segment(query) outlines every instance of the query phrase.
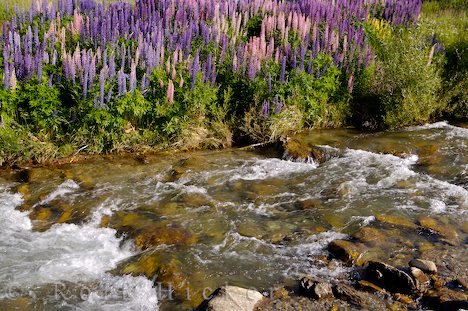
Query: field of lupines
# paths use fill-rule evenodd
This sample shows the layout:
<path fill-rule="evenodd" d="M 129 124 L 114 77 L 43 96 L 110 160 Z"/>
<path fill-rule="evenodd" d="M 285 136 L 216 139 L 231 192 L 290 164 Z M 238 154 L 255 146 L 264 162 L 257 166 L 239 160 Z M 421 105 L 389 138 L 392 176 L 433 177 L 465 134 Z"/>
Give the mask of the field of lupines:
<path fill-rule="evenodd" d="M 0 73 L 3 82 L 2 101 L 2 127 L 24 126 L 34 133 L 38 139 L 72 144 L 77 147 L 92 145 L 93 139 L 100 138 L 93 148 L 99 151 L 116 149 L 115 137 L 123 134 L 138 135 L 149 145 L 159 142 L 172 143 L 177 142 L 198 148 L 197 139 L 207 141 L 206 146 L 230 145 L 231 132 L 249 135 L 258 140 L 277 136 L 290 129 L 299 129 L 305 126 L 334 126 L 342 124 L 349 110 L 349 102 L 357 76 L 374 63 L 375 55 L 366 31 L 372 24 L 374 28 L 413 27 L 417 22 L 422 4 L 421 0 L 301 0 L 297 1 L 257 0 L 138 0 L 133 4 L 118 2 L 108 5 L 92 0 L 60 0 L 55 3 L 35 0 L 28 10 L 16 8 L 13 18 L 2 25 L 0 52 L 2 63 Z"/>

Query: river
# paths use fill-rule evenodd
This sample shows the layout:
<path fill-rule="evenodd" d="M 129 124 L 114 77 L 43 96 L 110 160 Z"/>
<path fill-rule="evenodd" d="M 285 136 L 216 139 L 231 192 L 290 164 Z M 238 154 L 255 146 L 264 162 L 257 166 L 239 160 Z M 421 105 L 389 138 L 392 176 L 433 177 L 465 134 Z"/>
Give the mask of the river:
<path fill-rule="evenodd" d="M 428 246 L 449 251 L 463 264 L 468 256 L 466 249 L 468 198 L 468 129 L 443 122 L 380 133 L 362 133 L 349 129 L 312 131 L 293 137 L 304 144 L 318 145 L 328 154 L 327 160 L 319 164 L 312 161 L 289 161 L 276 157 L 272 150 L 252 151 L 238 149 L 144 156 L 103 156 L 80 163 L 30 169 L 26 172 L 2 171 L 0 177 L 0 310 L 159 310 L 187 309 L 200 302 L 203 292 L 207 293 L 226 283 L 268 291 L 274 285 L 291 283 L 302 275 L 316 275 L 329 279 L 346 279 L 351 269 L 338 261 L 323 261 L 327 246 L 332 240 L 347 238 L 364 227 L 379 227 L 376 218 L 391 215 L 416 223 L 421 216 L 429 216 L 455 231 L 454 241 L 439 241 L 418 231 L 389 229 L 383 232 L 392 238 L 372 249 L 383 259 L 404 263 L 416 251 Z M 168 296 L 167 284 L 176 287 L 175 292 Z"/>

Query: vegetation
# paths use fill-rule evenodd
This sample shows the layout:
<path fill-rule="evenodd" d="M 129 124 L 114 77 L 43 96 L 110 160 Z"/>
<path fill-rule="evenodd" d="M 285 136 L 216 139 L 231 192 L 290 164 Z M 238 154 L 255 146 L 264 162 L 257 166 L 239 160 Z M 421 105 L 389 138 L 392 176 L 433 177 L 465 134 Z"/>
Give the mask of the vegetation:
<path fill-rule="evenodd" d="M 331 2 L 313 1 L 285 2 L 250 0 L 236 2 L 221 0 L 215 2 L 197 2 L 195 7 L 183 1 L 175 11 L 173 0 L 138 0 L 134 5 L 118 2 L 105 6 L 93 0 L 59 0 L 57 5 L 35 0 L 28 12 L 0 6 L 0 19 L 4 20 L 0 45 L 0 77 L 4 83 L 0 95 L 0 165 L 28 159 L 39 162 L 80 152 L 95 153 L 152 148 L 221 148 L 236 143 L 271 141 L 305 128 L 352 125 L 369 128 L 389 128 L 427 122 L 436 118 L 467 118 L 467 7 L 464 1 L 404 1 L 341 1 Z"/>

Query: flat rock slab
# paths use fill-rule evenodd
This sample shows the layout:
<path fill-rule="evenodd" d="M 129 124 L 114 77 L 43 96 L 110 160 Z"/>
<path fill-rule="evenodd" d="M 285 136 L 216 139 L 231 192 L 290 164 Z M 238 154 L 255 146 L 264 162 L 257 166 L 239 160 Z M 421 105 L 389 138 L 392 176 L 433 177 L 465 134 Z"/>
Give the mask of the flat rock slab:
<path fill-rule="evenodd" d="M 263 295 L 257 291 L 234 286 L 223 286 L 214 292 L 211 299 L 205 303 L 205 305 L 200 308 L 201 310 L 218 311 L 253 311 L 257 303 L 263 299 Z"/>

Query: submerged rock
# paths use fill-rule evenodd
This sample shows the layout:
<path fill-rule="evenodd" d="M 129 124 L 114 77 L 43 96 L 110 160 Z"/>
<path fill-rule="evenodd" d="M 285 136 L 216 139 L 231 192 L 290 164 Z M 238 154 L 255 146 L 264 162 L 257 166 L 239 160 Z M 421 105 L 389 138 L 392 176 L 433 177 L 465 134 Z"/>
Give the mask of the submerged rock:
<path fill-rule="evenodd" d="M 387 236 L 383 231 L 376 228 L 370 227 L 363 227 L 353 234 L 353 238 L 354 238 L 363 242 L 372 243 L 370 244 L 380 243 L 386 240 Z"/>
<path fill-rule="evenodd" d="M 328 245 L 328 249 L 331 254 L 335 257 L 349 264 L 353 262 L 356 262 L 363 252 L 363 246 L 360 245 L 347 240 L 334 240 Z"/>
<path fill-rule="evenodd" d="M 155 253 L 145 254 L 141 256 L 135 261 L 123 264 L 116 271 L 117 274 L 129 274 L 135 276 L 144 276 L 150 279 L 153 279 L 161 285 L 162 289 L 170 289 L 172 290 L 176 300 L 182 302 L 184 306 L 190 309 L 199 305 L 203 300 L 202 291 L 195 287 L 189 279 L 190 274 L 185 271 L 183 263 L 171 254 L 156 252 Z"/>
<path fill-rule="evenodd" d="M 457 244 L 458 236 L 458 235 L 455 230 L 440 222 L 432 218 L 423 216 L 418 219 L 418 221 L 419 225 L 423 228 L 430 231 L 435 233 L 438 235 L 450 244 L 454 245 Z"/>
<path fill-rule="evenodd" d="M 398 293 L 405 293 L 412 294 L 416 289 L 416 285 L 413 279 L 405 272 L 385 263 L 381 262 L 371 261 L 366 268 L 365 273 L 366 279 L 387 290 L 391 292 Z"/>
<path fill-rule="evenodd" d="M 234 286 L 224 286 L 219 288 L 212 294 L 210 299 L 204 302 L 199 306 L 198 310 L 215 311 L 254 311 L 258 303 L 263 299 L 263 295 L 257 291 Z"/>
<path fill-rule="evenodd" d="M 418 268 L 425 272 L 433 274 L 436 274 L 437 272 L 437 267 L 434 262 L 428 260 L 418 259 L 414 259 L 409 262 L 409 266 Z"/>
<path fill-rule="evenodd" d="M 410 229 L 414 229 L 418 227 L 412 222 L 405 218 L 398 216 L 386 214 L 377 214 L 376 216 L 375 214 L 376 221 L 393 226 L 401 227 Z"/>
<path fill-rule="evenodd" d="M 135 240 L 135 245 L 139 248 L 143 250 L 155 246 L 164 244 L 167 245 L 191 245 L 197 243 L 197 237 L 189 231 L 185 229 L 181 228 L 176 228 L 167 226 L 155 225 L 151 225 L 144 228 L 140 233 L 136 235 Z"/>

